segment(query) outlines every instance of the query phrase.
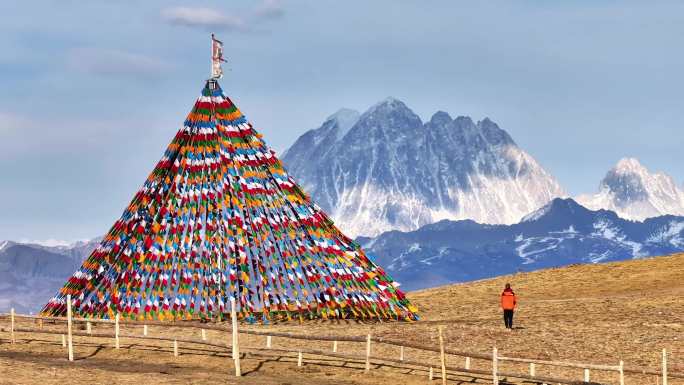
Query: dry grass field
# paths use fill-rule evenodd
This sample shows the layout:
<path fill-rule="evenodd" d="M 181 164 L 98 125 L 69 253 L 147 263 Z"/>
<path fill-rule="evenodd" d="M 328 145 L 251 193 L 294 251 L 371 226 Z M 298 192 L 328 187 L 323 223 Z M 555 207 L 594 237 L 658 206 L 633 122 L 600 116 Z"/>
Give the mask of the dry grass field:
<path fill-rule="evenodd" d="M 376 335 L 437 346 L 437 325 L 446 325 L 447 348 L 488 354 L 495 345 L 500 355 L 614 365 L 623 359 L 626 366 L 647 366 L 658 370 L 660 353 L 664 347 L 671 351 L 671 370 L 684 371 L 684 254 L 672 256 L 609 264 L 572 266 L 414 292 L 408 295 L 421 311 L 422 320 L 415 323 L 379 323 L 367 324 L 350 321 L 320 321 L 311 323 L 243 327 L 302 333 L 342 335 Z M 112 339 L 75 337 L 75 362 L 69 363 L 59 335 L 18 334 L 17 344 L 9 344 L 9 333 L 0 333 L 0 384 L 367 384 L 424 384 L 428 382 L 426 370 L 373 365 L 371 373 L 364 373 L 363 363 L 329 358 L 304 356 L 304 367 L 298 369 L 296 354 L 279 354 L 275 352 L 251 351 L 247 347 L 263 347 L 265 342 L 262 336 L 241 336 L 241 345 L 247 353 L 242 361 L 243 377 L 234 378 L 233 364 L 228 352 L 197 345 L 180 344 L 180 357 L 174 357 L 170 342 L 122 339 L 121 349 L 115 351 Z M 498 297 L 505 282 L 511 282 L 519 298 L 519 308 L 515 317 L 515 331 L 504 330 L 498 307 Z M 273 338 L 273 347 L 331 349 L 331 343 Z M 582 379 L 582 370 L 537 366 L 538 375 Z M 157 335 L 199 338 L 199 330 L 150 327 L 150 335 Z M 406 359 L 418 359 L 439 365 L 438 354 L 405 349 Z M 373 348 L 373 355 L 398 358 L 398 347 L 376 344 Z M 627 374 L 626 384 L 656 384 L 656 377 Z M 341 342 L 339 352 L 364 354 L 365 344 Z M 592 380 L 604 383 L 617 383 L 617 374 L 592 372 Z M 500 370 L 508 372 L 525 372 L 527 366 L 504 362 Z M 207 331 L 209 341 L 228 342 L 231 336 L 215 331 Z M 476 382 L 487 383 L 487 378 L 452 377 L 450 383 Z M 449 355 L 447 365 L 463 366 L 463 358 Z M 490 370 L 490 362 L 473 360 L 473 368 Z M 122 333 L 141 334 L 140 328 L 122 327 Z M 111 332 L 111 325 L 98 325 L 94 331 Z M 683 379 L 671 379 L 670 384 L 683 384 Z M 8 320 L 0 320 L 0 326 L 6 328 Z M 33 325 L 25 321 L 17 326 L 28 327 Z"/>

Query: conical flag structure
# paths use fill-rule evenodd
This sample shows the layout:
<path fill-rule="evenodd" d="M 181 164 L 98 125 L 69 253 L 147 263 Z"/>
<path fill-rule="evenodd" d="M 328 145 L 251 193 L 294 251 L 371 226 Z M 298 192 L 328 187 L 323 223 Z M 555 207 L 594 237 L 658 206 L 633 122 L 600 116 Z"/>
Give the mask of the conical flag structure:
<path fill-rule="evenodd" d="M 59 316 L 66 314 L 66 297 L 71 294 L 73 311 L 82 317 L 109 318 L 118 313 L 131 319 L 212 319 L 230 311 L 230 300 L 235 299 L 239 316 L 265 319 L 362 318 L 417 320 L 416 311 L 384 270 L 368 258 L 359 246 L 340 232 L 326 214 L 318 208 L 287 173 L 279 160 L 237 108 L 223 93 L 216 80 L 210 79 L 185 122 L 142 187 L 99 245 L 42 310 L 43 315 Z"/>

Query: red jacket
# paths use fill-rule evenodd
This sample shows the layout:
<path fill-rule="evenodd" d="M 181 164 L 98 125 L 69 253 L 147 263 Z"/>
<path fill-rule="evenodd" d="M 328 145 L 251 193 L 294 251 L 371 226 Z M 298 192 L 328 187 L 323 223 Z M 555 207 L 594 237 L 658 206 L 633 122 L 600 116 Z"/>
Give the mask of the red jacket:
<path fill-rule="evenodd" d="M 501 297 L 501 308 L 505 310 L 514 310 L 517 302 L 516 301 L 516 296 L 512 289 L 506 289 L 502 292 Z"/>

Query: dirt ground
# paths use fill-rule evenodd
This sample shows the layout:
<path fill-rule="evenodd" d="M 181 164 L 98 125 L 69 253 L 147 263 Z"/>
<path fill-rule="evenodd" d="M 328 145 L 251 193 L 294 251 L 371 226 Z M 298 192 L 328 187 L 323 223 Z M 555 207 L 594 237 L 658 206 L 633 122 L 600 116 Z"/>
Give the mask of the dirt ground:
<path fill-rule="evenodd" d="M 374 335 L 438 346 L 437 325 L 445 325 L 447 348 L 478 353 L 490 353 L 495 345 L 501 355 L 508 356 L 615 365 L 622 359 L 626 366 L 644 366 L 658 370 L 661 349 L 667 348 L 670 353 L 670 371 L 684 372 L 684 254 L 674 256 L 600 265 L 580 265 L 437 288 L 410 293 L 409 297 L 421 311 L 421 321 L 413 323 L 393 322 L 366 324 L 353 321 L 319 321 L 311 323 L 243 327 L 258 329 L 334 335 Z M 264 347 L 265 337 L 241 335 L 241 345 L 246 354 L 242 361 L 243 378 L 235 378 L 233 363 L 228 351 L 195 345 L 180 344 L 180 357 L 174 357 L 171 342 L 123 339 L 119 350 L 113 349 L 112 339 L 75 337 L 75 362 L 69 363 L 59 335 L 18 334 L 17 344 L 9 344 L 9 333 L 0 333 L 0 384 L 304 384 L 410 384 L 424 384 L 428 382 L 427 370 L 373 365 L 371 373 L 365 374 L 363 362 L 304 355 L 304 366 L 298 369 L 296 354 L 258 351 L 249 351 L 248 347 Z M 511 283 L 519 298 L 519 307 L 515 316 L 515 330 L 508 332 L 504 329 L 498 306 L 498 297 L 505 282 Z M 273 338 L 273 347 L 331 349 L 332 343 Z M 582 370 L 537 366 L 538 375 L 582 379 Z M 157 335 L 199 338 L 199 330 L 150 327 L 150 335 Z M 404 357 L 439 364 L 438 355 L 406 348 Z M 373 344 L 373 355 L 399 358 L 399 347 Z M 626 374 L 626 384 L 658 384 L 656 377 Z M 338 350 L 345 353 L 364 354 L 365 344 L 340 342 Z M 618 380 L 617 373 L 592 372 L 592 381 L 615 384 Z M 506 362 L 499 366 L 501 371 L 524 373 L 527 365 Z M 489 383 L 488 378 L 454 377 L 448 383 Z M 214 342 L 228 342 L 231 336 L 215 331 L 207 331 L 208 339 Z M 490 362 L 473 359 L 472 368 L 490 370 Z M 463 366 L 463 357 L 449 356 L 447 365 Z M 142 334 L 140 328 L 124 326 L 121 333 Z M 93 331 L 112 332 L 112 325 L 98 325 Z M 684 379 L 670 379 L 670 384 L 684 384 Z M 8 320 L 0 320 L 0 327 L 8 327 Z M 23 322 L 17 327 L 31 327 L 31 323 Z"/>

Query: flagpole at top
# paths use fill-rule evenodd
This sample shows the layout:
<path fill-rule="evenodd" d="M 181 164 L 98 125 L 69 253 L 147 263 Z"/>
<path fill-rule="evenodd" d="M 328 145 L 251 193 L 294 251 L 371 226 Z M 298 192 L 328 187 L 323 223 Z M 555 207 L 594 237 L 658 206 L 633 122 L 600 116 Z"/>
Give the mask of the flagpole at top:
<path fill-rule="evenodd" d="M 223 42 L 217 39 L 216 38 L 214 32 L 211 35 L 211 77 L 207 80 L 210 82 L 210 86 L 213 87 L 217 84 L 217 80 L 223 77 L 223 71 L 220 63 L 227 61 L 223 57 Z"/>
<path fill-rule="evenodd" d="M 214 33 L 211 33 L 211 47 L 210 45 L 211 52 L 210 71 L 211 76 L 209 77 L 211 78 L 213 77 L 214 65 L 214 43 L 215 37 Z"/>

